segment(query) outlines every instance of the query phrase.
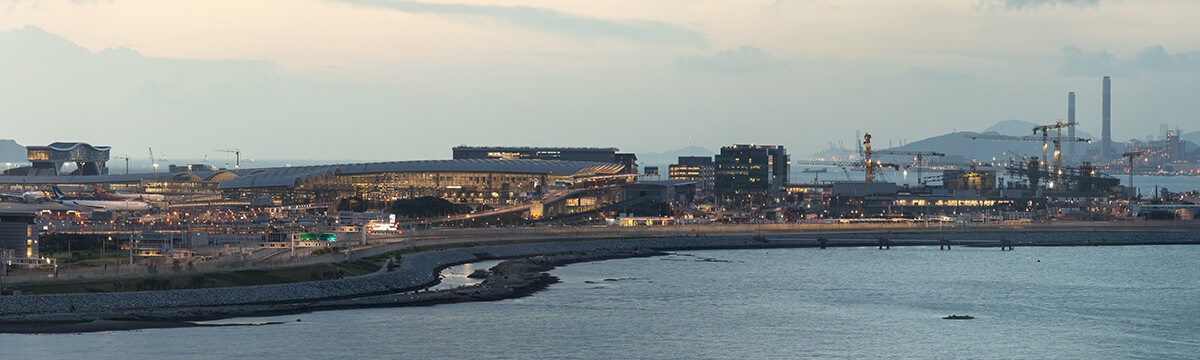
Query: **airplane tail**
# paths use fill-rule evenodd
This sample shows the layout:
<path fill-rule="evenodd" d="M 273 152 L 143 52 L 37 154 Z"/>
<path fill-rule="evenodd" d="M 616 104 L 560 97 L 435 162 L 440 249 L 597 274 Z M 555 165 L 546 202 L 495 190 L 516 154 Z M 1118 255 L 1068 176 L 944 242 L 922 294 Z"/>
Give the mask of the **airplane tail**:
<path fill-rule="evenodd" d="M 54 200 L 65 200 L 69 199 L 67 195 L 58 187 L 53 185 L 52 189 L 54 194 Z"/>

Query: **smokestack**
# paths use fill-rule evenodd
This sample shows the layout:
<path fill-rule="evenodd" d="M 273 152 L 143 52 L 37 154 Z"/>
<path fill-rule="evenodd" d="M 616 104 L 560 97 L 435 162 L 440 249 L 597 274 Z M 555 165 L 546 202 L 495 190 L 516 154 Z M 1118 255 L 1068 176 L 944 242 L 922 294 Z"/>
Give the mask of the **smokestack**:
<path fill-rule="evenodd" d="M 1068 95 L 1068 105 L 1067 124 L 1075 124 L 1075 92 L 1071 91 Z M 1067 158 L 1072 160 L 1075 156 L 1075 141 L 1069 141 L 1067 148 Z M 1068 129 L 1068 137 L 1073 138 L 1076 136 L 1075 131 L 1075 126 L 1070 126 Z"/>
<path fill-rule="evenodd" d="M 1111 159 L 1114 153 L 1112 148 L 1111 131 L 1111 81 L 1110 76 L 1103 76 L 1102 97 L 1102 132 L 1101 151 L 1100 160 L 1106 160 Z"/>

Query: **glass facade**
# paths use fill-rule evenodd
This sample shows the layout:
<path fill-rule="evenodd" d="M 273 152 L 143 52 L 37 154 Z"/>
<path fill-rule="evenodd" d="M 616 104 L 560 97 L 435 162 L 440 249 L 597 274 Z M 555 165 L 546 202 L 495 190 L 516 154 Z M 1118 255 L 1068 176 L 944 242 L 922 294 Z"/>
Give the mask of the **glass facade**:
<path fill-rule="evenodd" d="M 552 177 L 542 174 L 527 174 L 476 172 L 391 172 L 375 174 L 353 175 L 339 175 L 334 180 L 307 186 L 315 190 L 327 190 L 326 196 L 339 198 L 358 196 L 366 200 L 377 201 L 425 196 L 435 196 L 457 203 L 500 205 L 517 203 L 521 199 L 538 196 L 548 181 L 553 182 L 567 177 Z"/>
<path fill-rule="evenodd" d="M 783 188 L 787 183 L 790 160 L 783 147 L 774 145 L 734 145 L 721 148 L 721 153 L 715 156 L 714 177 L 714 193 L 722 204 L 733 206 L 758 205 L 770 203 L 783 196 Z"/>

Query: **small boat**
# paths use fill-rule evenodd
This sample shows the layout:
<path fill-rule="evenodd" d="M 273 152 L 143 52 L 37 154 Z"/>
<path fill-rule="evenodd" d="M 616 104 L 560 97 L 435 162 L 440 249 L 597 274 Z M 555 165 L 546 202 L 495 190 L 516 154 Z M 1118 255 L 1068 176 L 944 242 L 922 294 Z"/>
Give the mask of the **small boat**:
<path fill-rule="evenodd" d="M 944 317 L 941 319 L 952 320 L 967 320 L 974 319 L 974 317 L 969 315 L 952 315 Z"/>

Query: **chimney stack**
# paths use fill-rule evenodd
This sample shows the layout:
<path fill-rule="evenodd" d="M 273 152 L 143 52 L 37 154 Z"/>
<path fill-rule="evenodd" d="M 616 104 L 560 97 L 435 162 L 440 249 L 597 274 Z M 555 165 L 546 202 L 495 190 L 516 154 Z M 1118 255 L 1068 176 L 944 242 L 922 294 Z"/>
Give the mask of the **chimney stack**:
<path fill-rule="evenodd" d="M 1111 131 L 1111 81 L 1110 76 L 1103 76 L 1102 99 L 1102 136 L 1100 160 L 1108 160 L 1113 158 L 1114 154 L 1112 146 Z"/>
<path fill-rule="evenodd" d="M 1068 105 L 1067 124 L 1075 124 L 1075 92 L 1071 91 L 1068 95 Z M 1074 141 L 1069 141 L 1067 148 L 1067 158 L 1072 159 L 1076 156 L 1075 143 Z M 1068 129 L 1068 137 L 1073 138 L 1076 136 L 1075 131 L 1075 126 L 1070 126 Z"/>

